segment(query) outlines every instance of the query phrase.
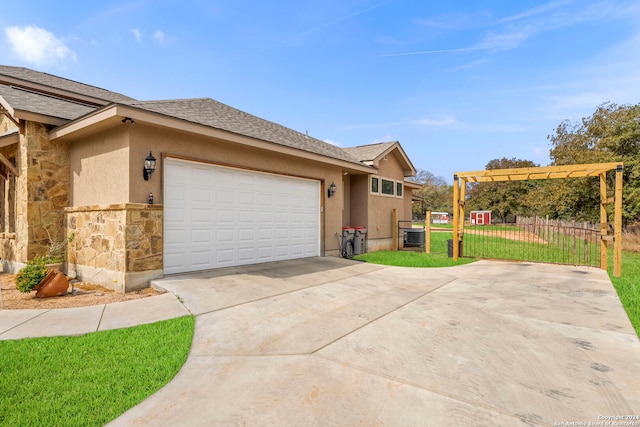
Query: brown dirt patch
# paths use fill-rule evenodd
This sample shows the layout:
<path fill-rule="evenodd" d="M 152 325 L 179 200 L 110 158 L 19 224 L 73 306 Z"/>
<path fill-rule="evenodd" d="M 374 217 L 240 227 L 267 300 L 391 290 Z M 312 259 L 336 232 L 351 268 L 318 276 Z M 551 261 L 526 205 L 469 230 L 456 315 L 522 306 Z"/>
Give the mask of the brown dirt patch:
<path fill-rule="evenodd" d="M 525 242 L 543 244 L 549 243 L 535 234 L 527 231 L 505 230 L 491 230 L 469 229 L 464 228 L 464 234 L 470 234 L 483 235 L 489 237 L 496 237 Z"/>
<path fill-rule="evenodd" d="M 96 305 L 140 299 L 164 293 L 151 288 L 147 288 L 137 291 L 121 294 L 105 288 L 99 285 L 88 283 L 77 283 L 73 285 L 77 293 L 75 294 L 68 293 L 63 296 L 47 298 L 35 298 L 35 291 L 27 294 L 21 292 L 16 288 L 13 274 L 2 273 L 0 276 L 0 309 L 43 309 L 76 307 Z"/>

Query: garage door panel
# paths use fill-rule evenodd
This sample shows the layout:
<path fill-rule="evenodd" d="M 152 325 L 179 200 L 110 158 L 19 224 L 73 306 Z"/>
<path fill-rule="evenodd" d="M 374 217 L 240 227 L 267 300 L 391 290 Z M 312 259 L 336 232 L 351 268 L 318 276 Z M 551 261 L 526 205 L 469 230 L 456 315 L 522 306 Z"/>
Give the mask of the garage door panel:
<path fill-rule="evenodd" d="M 320 223 L 320 184 L 315 181 L 242 170 L 168 158 L 165 162 L 164 184 L 165 224 L 165 273 L 174 273 L 319 255 Z"/>
<path fill-rule="evenodd" d="M 216 242 L 220 244 L 231 243 L 233 243 L 235 239 L 235 230 L 233 229 L 226 229 L 218 228 L 216 231 L 216 235 L 217 237 Z"/>
<path fill-rule="evenodd" d="M 217 222 L 221 224 L 233 224 L 235 221 L 235 211 L 227 209 L 218 209 L 217 212 Z"/>

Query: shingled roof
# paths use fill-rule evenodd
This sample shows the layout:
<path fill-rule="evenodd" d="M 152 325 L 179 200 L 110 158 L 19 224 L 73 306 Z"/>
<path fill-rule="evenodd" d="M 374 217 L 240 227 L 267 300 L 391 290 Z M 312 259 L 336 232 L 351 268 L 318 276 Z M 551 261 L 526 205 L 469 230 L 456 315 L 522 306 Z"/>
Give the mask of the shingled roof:
<path fill-rule="evenodd" d="M 95 106 L 89 105 L 44 94 L 31 91 L 26 89 L 10 86 L 0 84 L 0 97 L 4 99 L 8 105 L 12 110 L 33 113 L 65 120 L 72 120 L 95 110 Z"/>
<path fill-rule="evenodd" d="M 395 143 L 377 144 L 344 149 L 275 123 L 244 112 L 209 98 L 145 101 L 140 101 L 122 94 L 26 68 L 0 65 L 0 96 L 11 110 L 37 114 L 41 116 L 55 118 L 48 123 L 60 125 L 65 121 L 74 121 L 90 114 L 101 108 L 110 108 L 118 104 L 143 110 L 252 138 L 321 155 L 331 158 L 364 165 Z"/>
<path fill-rule="evenodd" d="M 353 157 L 362 162 L 369 162 L 373 161 L 386 152 L 390 148 L 394 145 L 398 143 L 397 141 L 391 141 L 393 142 L 379 143 L 354 147 L 345 148 L 344 150 L 348 153 Z"/>
<path fill-rule="evenodd" d="M 103 104 L 110 102 L 123 102 L 136 100 L 125 95 L 82 83 L 26 68 L 10 66 L 0 65 L 0 83 L 8 85 L 19 86 L 24 86 L 20 83 L 23 82 L 25 86 L 29 87 L 29 83 L 34 83 L 55 89 L 90 97 L 105 101 Z"/>
<path fill-rule="evenodd" d="M 207 126 L 273 143 L 306 151 L 341 160 L 358 163 L 358 159 L 353 157 L 341 148 L 278 124 L 255 116 L 208 98 L 152 101 L 127 102 L 126 105 Z"/>

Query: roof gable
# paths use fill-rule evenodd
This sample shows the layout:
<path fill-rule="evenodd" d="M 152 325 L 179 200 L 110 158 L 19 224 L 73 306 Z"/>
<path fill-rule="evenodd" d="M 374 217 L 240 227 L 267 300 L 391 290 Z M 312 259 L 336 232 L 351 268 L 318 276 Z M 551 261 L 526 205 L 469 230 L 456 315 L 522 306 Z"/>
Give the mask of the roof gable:
<path fill-rule="evenodd" d="M 416 174 L 416 170 L 398 141 L 393 141 L 389 142 L 371 144 L 348 148 L 343 149 L 353 157 L 363 163 L 378 168 L 380 161 L 393 152 L 397 154 L 401 165 L 404 171 L 404 176 L 413 176 Z"/>

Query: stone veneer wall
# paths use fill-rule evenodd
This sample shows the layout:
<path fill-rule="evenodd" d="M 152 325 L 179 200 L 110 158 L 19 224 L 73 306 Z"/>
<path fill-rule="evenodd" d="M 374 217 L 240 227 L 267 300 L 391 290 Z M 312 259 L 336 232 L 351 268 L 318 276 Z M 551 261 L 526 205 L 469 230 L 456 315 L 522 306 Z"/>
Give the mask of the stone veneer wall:
<path fill-rule="evenodd" d="M 161 205 L 130 204 L 117 204 L 119 205 L 75 207 L 66 209 L 67 236 L 73 236 L 67 255 L 67 271 L 70 276 L 76 275 L 82 281 L 99 284 L 120 293 L 147 287 L 150 280 L 163 276 L 163 242 L 162 231 L 163 211 Z"/>
<path fill-rule="evenodd" d="M 19 174 L 16 184 L 16 240 L 17 244 L 15 261 L 24 263 L 38 255 L 44 255 L 51 242 L 50 238 L 58 241 L 64 238 L 64 208 L 68 205 L 70 180 L 68 144 L 49 141 L 46 126 L 38 123 L 25 122 L 23 132 L 20 136 L 19 151 L 17 157 Z"/>

